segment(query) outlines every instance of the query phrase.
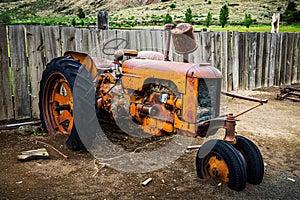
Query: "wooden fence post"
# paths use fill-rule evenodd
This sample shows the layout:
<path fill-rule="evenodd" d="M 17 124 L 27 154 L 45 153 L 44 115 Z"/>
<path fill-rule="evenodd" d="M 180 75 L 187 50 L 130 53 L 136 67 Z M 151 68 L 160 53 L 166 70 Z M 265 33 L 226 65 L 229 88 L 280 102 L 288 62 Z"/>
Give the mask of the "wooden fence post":
<path fill-rule="evenodd" d="M 233 40 L 232 38 L 233 44 L 233 62 L 232 61 L 233 68 L 233 72 L 232 76 L 233 80 L 233 90 L 237 90 L 239 85 L 239 33 L 238 31 L 234 31 L 233 34 Z"/>
<path fill-rule="evenodd" d="M 27 45 L 28 47 L 28 57 L 31 87 L 30 86 L 31 92 L 31 101 L 32 117 L 35 118 L 39 118 L 40 116 L 39 105 L 38 107 L 39 100 L 39 96 L 40 82 L 45 65 L 44 54 L 44 46 L 42 38 L 42 27 L 40 26 L 35 26 L 29 25 L 31 26 L 26 26 Z"/>
<path fill-rule="evenodd" d="M 8 49 L 7 38 L 6 25 L 2 24 L 0 24 L 0 39 L 1 37 L 0 44 L 0 94 L 1 92 L 0 99 L 0 105 L 1 103 L 0 110 L 0 120 L 9 120 L 13 118 L 14 116 L 13 110 L 12 97 L 10 85 L 10 73 L 9 64 Z"/>
<path fill-rule="evenodd" d="M 45 26 L 43 30 L 43 40 L 45 47 L 46 63 L 49 63 L 52 59 L 57 57 L 61 55 L 60 40 L 60 34 L 59 27 L 51 26 Z"/>
<path fill-rule="evenodd" d="M 276 54 L 276 43 L 277 35 L 274 33 L 272 33 L 271 36 L 271 45 L 270 60 L 269 77 L 269 84 L 267 85 L 272 86 L 274 85 L 275 77 L 275 70 Z"/>
<path fill-rule="evenodd" d="M 26 53 L 25 33 L 23 25 L 13 25 L 8 27 L 9 32 L 10 52 L 11 63 L 13 79 L 12 77 L 13 86 L 14 102 L 15 119 L 17 120 L 29 118 L 31 117 L 31 111 L 30 107 L 31 107 L 29 95 L 28 80 L 28 75 Z"/>

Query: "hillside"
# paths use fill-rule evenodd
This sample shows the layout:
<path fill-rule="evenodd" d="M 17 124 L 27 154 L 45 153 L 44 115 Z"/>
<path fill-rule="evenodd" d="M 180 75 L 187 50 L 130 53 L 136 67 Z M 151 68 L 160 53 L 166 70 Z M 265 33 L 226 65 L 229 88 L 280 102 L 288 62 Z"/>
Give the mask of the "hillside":
<path fill-rule="evenodd" d="M 78 9 L 82 8 L 84 12 L 94 18 L 96 12 L 106 10 L 110 11 L 110 18 L 114 21 L 120 21 L 129 19 L 138 21 L 157 16 L 160 18 L 167 13 L 171 15 L 175 21 L 179 21 L 183 19 L 186 9 L 191 8 L 193 12 L 195 21 L 203 21 L 207 15 L 208 12 L 211 12 L 215 21 L 217 21 L 221 7 L 223 6 L 225 2 L 228 3 L 230 11 L 230 19 L 229 21 L 233 23 L 242 21 L 245 13 L 249 13 L 258 23 L 270 23 L 271 16 L 276 12 L 282 12 L 285 10 L 288 0 L 226 0 L 214 0 L 210 1 L 204 0 L 170 0 L 165 2 L 153 3 L 150 5 L 142 5 L 148 1 L 142 0 L 70 0 L 12 0 L 15 2 L 7 3 L 2 3 L 10 0 L 2 0 L 0 3 L 0 12 L 9 12 L 13 19 L 24 19 L 36 17 L 49 17 L 76 16 Z M 170 7 L 171 4 L 175 5 L 175 9 Z M 296 1 L 298 5 L 300 5 L 300 2 Z"/>

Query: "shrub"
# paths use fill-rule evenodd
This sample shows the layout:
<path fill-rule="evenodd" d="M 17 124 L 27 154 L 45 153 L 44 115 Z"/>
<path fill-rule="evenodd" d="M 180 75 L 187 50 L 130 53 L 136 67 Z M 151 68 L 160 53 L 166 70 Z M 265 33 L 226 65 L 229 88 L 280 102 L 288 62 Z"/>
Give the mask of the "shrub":
<path fill-rule="evenodd" d="M 185 13 L 185 15 L 184 22 L 188 23 L 192 23 L 193 21 L 193 17 L 191 8 L 188 8 Z"/>
<path fill-rule="evenodd" d="M 226 4 L 224 4 L 221 9 L 220 11 L 219 20 L 220 23 L 222 27 L 223 29 L 224 27 L 228 22 L 229 18 L 229 12 L 228 5 Z"/>
<path fill-rule="evenodd" d="M 170 6 L 171 9 L 175 9 L 176 8 L 176 4 L 172 3 Z"/>
<path fill-rule="evenodd" d="M 76 19 L 74 17 L 71 22 L 72 26 L 76 26 Z"/>
<path fill-rule="evenodd" d="M 85 13 L 84 13 L 82 8 L 79 8 L 78 11 L 77 15 L 79 19 L 81 19 L 85 18 Z"/>
<path fill-rule="evenodd" d="M 169 13 L 167 13 L 164 17 L 164 24 L 173 23 L 173 22 L 172 15 L 171 17 Z"/>
<path fill-rule="evenodd" d="M 0 23 L 10 24 L 10 23 L 12 19 L 9 13 L 3 12 L 4 13 L 0 13 Z"/>
<path fill-rule="evenodd" d="M 252 18 L 251 14 L 247 14 L 247 12 L 244 17 L 244 22 L 243 20 L 244 25 L 248 28 L 251 26 L 249 25 L 252 25 L 254 20 Z"/>
<path fill-rule="evenodd" d="M 210 12 L 209 11 L 205 20 L 205 26 L 208 27 L 212 24 L 212 13 Z"/>

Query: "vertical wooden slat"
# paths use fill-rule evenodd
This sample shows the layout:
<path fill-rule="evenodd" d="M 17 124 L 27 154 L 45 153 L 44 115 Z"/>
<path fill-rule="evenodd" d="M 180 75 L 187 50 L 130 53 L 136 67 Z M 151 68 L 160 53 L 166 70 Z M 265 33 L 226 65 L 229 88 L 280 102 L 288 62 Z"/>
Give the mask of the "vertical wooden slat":
<path fill-rule="evenodd" d="M 16 25 L 14 26 L 9 26 L 9 30 L 10 52 L 11 64 L 13 72 L 13 91 L 14 97 L 15 115 L 15 119 L 21 119 L 31 118 L 30 101 L 28 87 L 28 78 L 26 56 L 26 50 L 24 25 Z"/>
<path fill-rule="evenodd" d="M 143 51 L 147 50 L 146 38 L 145 31 L 146 30 L 141 30 L 139 31 L 140 43 L 140 50 Z"/>
<path fill-rule="evenodd" d="M 39 98 L 40 82 L 45 65 L 44 58 L 44 52 L 42 36 L 42 27 L 40 26 L 33 26 L 31 25 L 26 27 L 27 44 L 28 48 L 28 60 L 30 76 L 31 94 L 31 101 L 32 117 L 35 118 L 39 118 L 40 113 L 39 110 L 38 104 L 39 102 Z"/>
<path fill-rule="evenodd" d="M 0 39 L 1 37 L 0 44 L 0 94 L 1 92 L 0 99 L 0 105 L 1 103 L 0 110 L 0 120 L 8 120 L 13 118 L 14 116 L 13 108 L 11 91 L 10 84 L 10 77 L 9 64 L 8 49 L 7 38 L 6 25 L 2 24 L 0 24 Z"/>
<path fill-rule="evenodd" d="M 250 33 L 249 34 L 250 43 L 249 50 L 249 71 L 248 88 L 251 90 L 253 90 L 255 87 L 256 67 L 256 51 L 257 47 L 256 46 L 257 42 L 256 37 L 256 33 L 254 32 Z"/>
<path fill-rule="evenodd" d="M 233 57 L 232 61 L 233 65 L 232 64 L 233 68 L 232 76 L 233 80 L 233 90 L 237 90 L 239 85 L 239 33 L 238 31 L 234 31 L 233 34 L 233 40 L 232 38 L 233 44 L 232 43 L 233 49 Z"/>
<path fill-rule="evenodd" d="M 227 40 L 228 35 L 227 32 L 221 32 L 221 71 L 223 75 L 223 81 L 222 88 L 223 90 L 227 90 L 227 84 L 228 78 L 227 74 L 228 64 L 228 43 L 227 45 L 228 39 Z"/>
<path fill-rule="evenodd" d="M 287 51 L 287 46 L 288 42 L 287 33 L 283 33 L 282 36 L 281 57 L 281 75 L 280 79 L 281 77 L 281 83 L 279 84 L 286 84 L 286 67 Z"/>
<path fill-rule="evenodd" d="M 136 39 L 137 35 L 135 30 L 133 30 L 129 32 L 129 48 L 132 49 L 137 49 L 137 43 Z M 153 37 L 155 37 L 155 34 L 156 33 L 152 32 L 154 35 Z"/>
<path fill-rule="evenodd" d="M 61 55 L 60 40 L 60 32 L 59 27 L 49 26 L 45 26 L 43 32 L 43 39 L 45 47 L 46 63 L 49 63 L 52 59 L 57 57 Z"/>
<path fill-rule="evenodd" d="M 299 53 L 298 41 L 299 39 L 298 34 L 293 34 L 294 39 L 292 40 L 294 40 L 293 45 L 294 45 L 293 50 L 294 50 L 293 53 L 293 59 L 292 63 L 293 61 L 292 68 L 292 75 L 291 82 L 292 84 L 296 84 L 297 82 L 297 68 L 299 65 L 298 59 Z"/>
<path fill-rule="evenodd" d="M 267 33 L 263 34 L 265 35 L 265 42 L 264 46 L 265 46 L 264 56 L 263 60 L 264 58 L 263 69 L 263 87 L 267 87 L 269 83 L 269 73 L 270 55 L 271 39 L 271 33 Z"/>
<path fill-rule="evenodd" d="M 227 90 L 230 91 L 232 90 L 233 84 L 233 73 L 232 56 L 232 47 L 231 32 L 227 32 L 227 56 L 228 54 L 227 63 Z"/>
<path fill-rule="evenodd" d="M 275 74 L 275 67 L 276 51 L 276 43 L 277 43 L 276 41 L 277 37 L 276 33 L 272 33 L 274 34 L 271 34 L 271 43 L 270 56 L 270 60 L 269 77 L 269 81 L 268 85 L 271 86 L 275 85 L 274 84 Z"/>
<path fill-rule="evenodd" d="M 288 43 L 289 47 L 287 49 L 286 65 L 287 69 L 286 74 L 286 84 L 290 85 L 291 84 L 292 74 L 293 61 L 294 45 L 294 40 L 293 33 L 288 33 Z"/>
<path fill-rule="evenodd" d="M 75 35 L 76 29 L 73 27 L 62 27 L 61 30 L 61 41 L 62 49 L 62 53 L 65 53 L 67 51 L 75 51 L 76 49 L 75 39 Z"/>
<path fill-rule="evenodd" d="M 90 52 L 92 57 L 98 57 L 107 58 L 110 56 L 103 54 L 103 48 L 102 50 L 104 44 L 108 42 L 112 38 L 107 38 L 106 36 L 107 30 L 105 30 L 91 29 L 90 34 Z"/>
<path fill-rule="evenodd" d="M 260 88 L 262 85 L 262 80 L 263 62 L 264 44 L 264 34 L 262 33 L 257 33 L 257 51 L 256 72 L 256 82 L 255 84 L 256 88 Z"/>
<path fill-rule="evenodd" d="M 300 61 L 300 33 L 296 33 L 297 37 L 296 35 L 296 40 L 295 44 L 296 42 L 295 58 L 294 64 L 295 64 L 297 68 L 296 72 L 297 70 L 296 74 L 297 72 L 297 83 L 300 84 L 300 63 L 299 65 Z"/>
<path fill-rule="evenodd" d="M 82 29 L 77 28 L 75 34 L 75 45 L 76 51 L 83 52 L 89 54 L 90 52 L 90 43 L 89 45 L 90 37 L 89 30 L 84 28 Z"/>
<path fill-rule="evenodd" d="M 243 73 L 245 66 L 245 55 L 244 50 L 245 52 L 245 45 L 244 47 L 245 41 L 245 34 L 247 33 L 239 33 L 239 42 L 238 46 L 239 50 L 239 89 L 245 89 L 244 86 L 243 81 L 244 81 L 243 77 Z"/>
<path fill-rule="evenodd" d="M 202 48 L 203 58 L 203 62 L 211 62 L 210 53 L 211 55 L 210 48 L 211 42 L 210 40 L 209 33 L 205 31 L 201 31 L 202 39 Z"/>
<path fill-rule="evenodd" d="M 279 70 L 280 66 L 280 51 L 281 37 L 280 33 L 277 33 L 276 36 L 277 40 L 276 38 L 276 48 L 275 63 L 275 76 L 274 81 L 275 85 L 279 85 L 280 69 Z"/>
<path fill-rule="evenodd" d="M 220 33 L 218 32 L 216 33 L 215 34 L 215 45 L 214 49 L 215 47 L 216 57 L 216 67 L 219 69 L 221 69 L 221 58 L 220 54 L 221 56 L 220 49 Z"/>

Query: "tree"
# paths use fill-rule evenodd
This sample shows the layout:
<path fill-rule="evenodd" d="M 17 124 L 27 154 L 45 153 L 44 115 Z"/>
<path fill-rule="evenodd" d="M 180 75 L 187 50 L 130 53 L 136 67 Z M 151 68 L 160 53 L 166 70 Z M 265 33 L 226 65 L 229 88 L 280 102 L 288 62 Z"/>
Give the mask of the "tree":
<path fill-rule="evenodd" d="M 212 24 L 212 13 L 210 12 L 209 11 L 205 20 L 205 24 L 207 28 L 208 27 Z"/>
<path fill-rule="evenodd" d="M 282 20 L 287 22 L 290 23 L 300 21 L 300 11 L 297 10 L 297 4 L 292 1 L 289 1 L 289 2 L 286 9 L 282 15 Z"/>
<path fill-rule="evenodd" d="M 185 13 L 185 15 L 184 22 L 188 23 L 192 23 L 193 21 L 192 11 L 191 8 L 188 8 Z"/>
<path fill-rule="evenodd" d="M 164 17 L 164 22 L 165 24 L 172 23 L 173 23 L 172 15 L 171 17 L 169 13 L 167 13 Z"/>
<path fill-rule="evenodd" d="M 247 12 L 244 17 L 244 21 L 243 21 L 245 26 L 248 28 L 253 24 L 254 20 L 252 18 L 251 14 L 247 14 Z"/>
<path fill-rule="evenodd" d="M 221 9 L 220 11 L 219 20 L 220 23 L 222 27 L 223 29 L 228 22 L 229 18 L 229 9 L 227 4 L 224 4 Z"/>

